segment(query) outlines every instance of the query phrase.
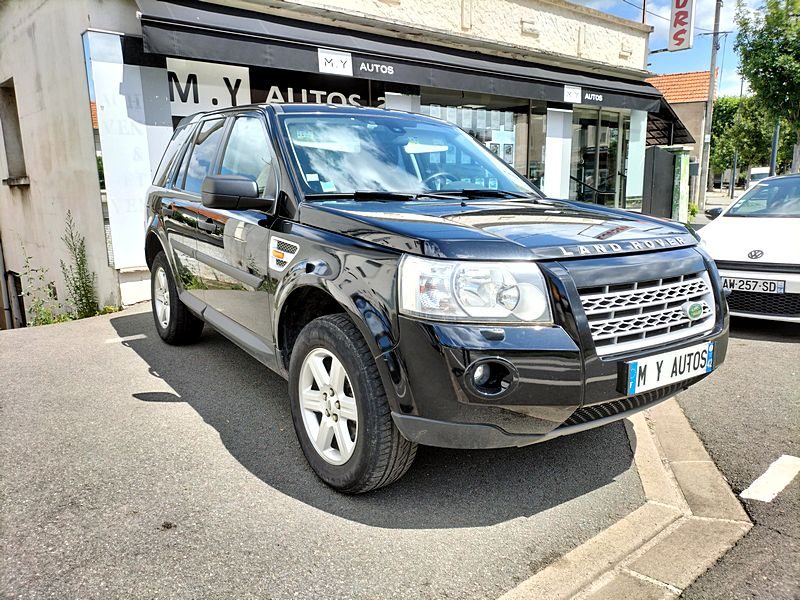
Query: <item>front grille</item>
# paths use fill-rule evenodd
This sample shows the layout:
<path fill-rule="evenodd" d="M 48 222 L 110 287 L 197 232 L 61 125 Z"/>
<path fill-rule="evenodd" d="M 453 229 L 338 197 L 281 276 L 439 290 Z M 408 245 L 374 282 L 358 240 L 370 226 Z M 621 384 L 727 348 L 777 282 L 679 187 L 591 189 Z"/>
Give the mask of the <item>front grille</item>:
<path fill-rule="evenodd" d="M 732 291 L 728 297 L 728 305 L 730 310 L 734 312 L 780 316 L 800 316 L 800 294 L 789 293 L 785 294 L 772 294 L 756 292 Z"/>
<path fill-rule="evenodd" d="M 699 380 L 699 376 L 688 380 L 626 398 L 595 405 L 578 408 L 560 427 L 582 424 L 612 416 L 648 405 L 673 395 Z"/>
<path fill-rule="evenodd" d="M 715 261 L 718 270 L 736 270 L 741 271 L 764 272 L 789 273 L 800 273 L 800 265 L 792 264 L 768 263 L 733 261 Z"/>
<path fill-rule="evenodd" d="M 714 301 L 709 277 L 706 271 L 667 278 L 579 289 L 584 311 L 587 317 L 597 352 L 601 356 L 656 346 L 668 342 L 686 338 L 712 330 L 715 318 Z M 687 316 L 683 306 L 689 302 L 699 302 L 702 306 L 702 316 L 693 320 Z"/>

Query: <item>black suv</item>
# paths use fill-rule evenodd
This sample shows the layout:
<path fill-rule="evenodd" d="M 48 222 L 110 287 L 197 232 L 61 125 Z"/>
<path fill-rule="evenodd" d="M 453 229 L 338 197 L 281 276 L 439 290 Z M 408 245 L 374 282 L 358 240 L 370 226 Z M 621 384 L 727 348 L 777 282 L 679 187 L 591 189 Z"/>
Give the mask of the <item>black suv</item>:
<path fill-rule="evenodd" d="M 195 115 L 179 123 L 148 193 L 147 263 L 152 273 L 152 304 L 157 330 L 166 343 L 183 344 L 198 340 L 205 322 L 289 381 L 291 411 L 298 439 L 310 465 L 323 481 L 344 492 L 364 492 L 394 482 L 411 466 L 418 444 L 457 448 L 492 448 L 528 445 L 612 422 L 667 398 L 704 377 L 723 361 L 727 348 L 728 311 L 716 269 L 685 227 L 663 220 L 575 202 L 550 200 L 467 133 L 441 120 L 406 113 L 354 107 L 287 104 L 241 107 Z"/>

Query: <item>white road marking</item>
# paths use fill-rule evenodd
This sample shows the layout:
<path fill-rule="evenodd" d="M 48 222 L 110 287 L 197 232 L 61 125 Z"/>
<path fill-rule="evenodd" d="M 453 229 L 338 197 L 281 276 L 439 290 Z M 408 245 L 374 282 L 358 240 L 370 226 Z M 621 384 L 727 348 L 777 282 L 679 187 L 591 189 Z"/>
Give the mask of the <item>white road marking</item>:
<path fill-rule="evenodd" d="M 748 499 L 758 500 L 764 502 L 770 502 L 788 485 L 800 471 L 800 458 L 789 455 L 782 455 L 769 466 L 765 473 L 756 479 L 748 488 L 741 492 L 740 497 Z"/>
<path fill-rule="evenodd" d="M 118 343 L 122 343 L 126 342 L 139 340 L 148 338 L 146 334 L 136 334 L 131 336 L 112 338 L 104 340 L 105 344 Z"/>

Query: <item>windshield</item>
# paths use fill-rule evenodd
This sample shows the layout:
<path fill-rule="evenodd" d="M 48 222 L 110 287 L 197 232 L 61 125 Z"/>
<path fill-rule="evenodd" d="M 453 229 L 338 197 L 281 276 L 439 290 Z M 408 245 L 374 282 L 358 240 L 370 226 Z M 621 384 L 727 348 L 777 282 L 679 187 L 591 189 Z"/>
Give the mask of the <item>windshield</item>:
<path fill-rule="evenodd" d="M 539 195 L 535 187 L 511 169 L 480 143 L 461 130 L 449 124 L 403 116 L 320 114 L 316 115 L 282 115 L 281 120 L 295 170 L 307 194 L 348 194 L 360 191 L 418 194 L 467 190 L 502 190 L 514 194 Z"/>
<path fill-rule="evenodd" d="M 800 177 L 783 177 L 759 183 L 741 197 L 724 216 L 739 217 L 771 217 L 775 218 L 788 217 L 800 217 Z"/>

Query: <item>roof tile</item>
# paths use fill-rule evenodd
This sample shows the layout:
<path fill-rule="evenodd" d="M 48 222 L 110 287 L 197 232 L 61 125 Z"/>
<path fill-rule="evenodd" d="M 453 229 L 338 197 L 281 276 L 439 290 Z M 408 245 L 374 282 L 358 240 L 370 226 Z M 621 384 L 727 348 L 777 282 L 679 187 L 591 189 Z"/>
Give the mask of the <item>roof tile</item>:
<path fill-rule="evenodd" d="M 693 102 L 705 102 L 708 97 L 709 71 L 700 71 L 698 72 L 675 73 L 662 75 L 649 78 L 646 81 L 658 89 L 670 104 Z"/>

